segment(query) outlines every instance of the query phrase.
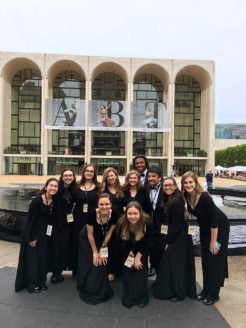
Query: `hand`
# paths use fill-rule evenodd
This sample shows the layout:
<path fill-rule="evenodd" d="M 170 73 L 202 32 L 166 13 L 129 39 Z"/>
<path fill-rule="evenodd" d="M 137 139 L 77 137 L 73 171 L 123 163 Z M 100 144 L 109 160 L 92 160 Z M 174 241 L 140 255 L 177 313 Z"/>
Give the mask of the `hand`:
<path fill-rule="evenodd" d="M 34 240 L 29 242 L 30 247 L 33 247 L 31 248 L 36 247 L 37 241 L 38 240 Z"/>
<path fill-rule="evenodd" d="M 101 264 L 106 265 L 108 261 L 108 258 L 107 257 L 103 257 L 99 259 L 101 259 Z"/>
<path fill-rule="evenodd" d="M 219 253 L 219 249 L 217 245 L 217 242 L 210 242 L 210 246 L 209 249 L 211 253 L 211 254 L 215 255 Z"/>
<path fill-rule="evenodd" d="M 134 261 L 133 266 L 136 270 L 139 270 L 143 268 L 143 265 L 140 259 L 136 257 L 135 257 Z"/>
<path fill-rule="evenodd" d="M 99 253 L 97 252 L 93 252 L 93 265 L 96 266 L 100 265 L 100 263 L 102 260 L 100 257 Z"/>

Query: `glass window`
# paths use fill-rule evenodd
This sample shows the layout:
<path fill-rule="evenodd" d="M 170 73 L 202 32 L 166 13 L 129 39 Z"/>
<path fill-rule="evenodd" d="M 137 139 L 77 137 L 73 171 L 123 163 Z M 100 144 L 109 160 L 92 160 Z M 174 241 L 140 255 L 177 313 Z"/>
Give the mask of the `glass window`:
<path fill-rule="evenodd" d="M 12 90 L 11 97 L 12 101 L 11 112 L 11 146 L 15 147 L 17 154 L 20 149 L 22 149 L 24 145 L 29 145 L 29 148 L 32 149 L 32 145 L 35 139 L 35 144 L 40 146 L 40 124 L 34 122 L 41 122 L 41 82 L 42 82 L 40 74 L 38 71 L 30 69 L 25 69 L 20 71 L 13 77 L 12 84 Z M 32 112 L 31 108 L 35 108 L 35 119 L 30 113 Z M 35 153 L 40 152 L 40 148 L 34 147 L 33 152 Z M 35 137 L 39 137 L 36 140 Z"/>
<path fill-rule="evenodd" d="M 184 156 L 187 154 L 195 154 L 198 149 L 200 149 L 200 121 L 201 99 L 201 92 L 200 87 L 197 81 L 190 76 L 182 75 L 177 78 L 176 82 L 175 91 L 175 105 L 174 128 L 175 134 L 174 132 L 175 155 L 180 156 Z M 183 141 L 182 145 L 175 141 Z"/>

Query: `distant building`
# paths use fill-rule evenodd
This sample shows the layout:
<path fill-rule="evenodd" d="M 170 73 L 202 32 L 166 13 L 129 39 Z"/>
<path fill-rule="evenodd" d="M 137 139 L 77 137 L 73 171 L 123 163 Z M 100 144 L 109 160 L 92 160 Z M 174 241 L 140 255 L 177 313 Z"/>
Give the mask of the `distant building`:
<path fill-rule="evenodd" d="M 229 123 L 231 124 L 216 124 L 215 127 L 215 138 L 218 139 L 242 139 L 246 140 L 246 123 L 244 124 L 235 123 L 235 124 Z"/>
<path fill-rule="evenodd" d="M 239 123 L 231 123 L 227 124 L 216 124 L 215 127 L 215 150 L 226 149 L 224 148 L 232 147 L 243 144 L 246 144 L 246 122 L 245 124 Z"/>
<path fill-rule="evenodd" d="M 63 168 L 70 167 L 79 175 L 84 163 L 94 163 L 100 175 L 107 166 L 114 166 L 120 174 L 124 174 L 131 168 L 133 156 L 144 154 L 149 158 L 150 164 L 160 166 L 164 174 L 168 175 L 174 170 L 180 175 L 190 169 L 202 175 L 214 165 L 214 126 L 215 63 L 209 60 L 174 60 L 143 58 L 97 57 L 89 56 L 0 52 L 0 174 L 59 174 Z"/>

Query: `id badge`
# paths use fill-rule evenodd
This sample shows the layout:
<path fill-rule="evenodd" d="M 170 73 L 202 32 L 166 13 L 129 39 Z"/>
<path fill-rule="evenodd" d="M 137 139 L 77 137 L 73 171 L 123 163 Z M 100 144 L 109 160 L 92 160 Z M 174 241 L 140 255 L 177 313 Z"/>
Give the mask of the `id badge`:
<path fill-rule="evenodd" d="M 194 225 L 189 225 L 188 228 L 188 234 L 192 236 L 194 236 L 196 231 L 196 229 Z"/>
<path fill-rule="evenodd" d="M 46 234 L 47 236 L 51 236 L 53 227 L 52 225 L 48 225 L 47 227 Z"/>
<path fill-rule="evenodd" d="M 163 225 L 162 223 L 161 228 L 161 234 L 167 235 L 168 233 L 168 226 L 167 225 Z"/>
<path fill-rule="evenodd" d="M 67 215 L 67 223 L 70 223 L 74 221 L 73 215 L 74 214 L 70 213 L 68 214 Z"/>
<path fill-rule="evenodd" d="M 129 255 L 126 260 L 124 264 L 126 267 L 131 268 L 133 266 L 134 262 L 134 256 L 133 255 Z"/>
<path fill-rule="evenodd" d="M 87 213 L 88 211 L 88 205 L 89 204 L 85 203 L 83 205 L 83 213 Z"/>
<path fill-rule="evenodd" d="M 108 247 L 101 247 L 100 250 L 99 254 L 101 258 L 108 258 Z"/>

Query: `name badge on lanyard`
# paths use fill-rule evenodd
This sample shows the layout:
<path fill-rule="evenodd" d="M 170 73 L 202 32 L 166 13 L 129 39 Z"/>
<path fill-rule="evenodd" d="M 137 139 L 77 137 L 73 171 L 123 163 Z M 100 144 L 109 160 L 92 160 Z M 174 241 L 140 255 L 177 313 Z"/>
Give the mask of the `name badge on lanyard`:
<path fill-rule="evenodd" d="M 161 226 L 161 234 L 167 235 L 168 233 L 168 226 L 163 224 Z"/>
<path fill-rule="evenodd" d="M 83 205 L 83 213 L 87 213 L 88 211 L 88 205 L 89 204 L 85 203 Z"/>
<path fill-rule="evenodd" d="M 67 214 L 67 223 L 75 222 L 74 221 L 73 214 L 72 213 L 68 213 L 70 214 Z"/>
<path fill-rule="evenodd" d="M 101 247 L 100 250 L 99 254 L 101 258 L 107 258 L 108 256 L 108 247 Z"/>
<path fill-rule="evenodd" d="M 47 227 L 46 234 L 47 236 L 51 236 L 52 235 L 52 231 L 53 227 L 52 225 L 48 225 Z"/>
<path fill-rule="evenodd" d="M 192 236 L 194 236 L 196 231 L 196 227 L 193 225 L 189 225 L 188 228 L 188 234 Z"/>
<path fill-rule="evenodd" d="M 134 257 L 131 253 L 130 256 L 129 254 L 124 264 L 126 267 L 131 268 L 133 266 L 134 262 Z"/>

